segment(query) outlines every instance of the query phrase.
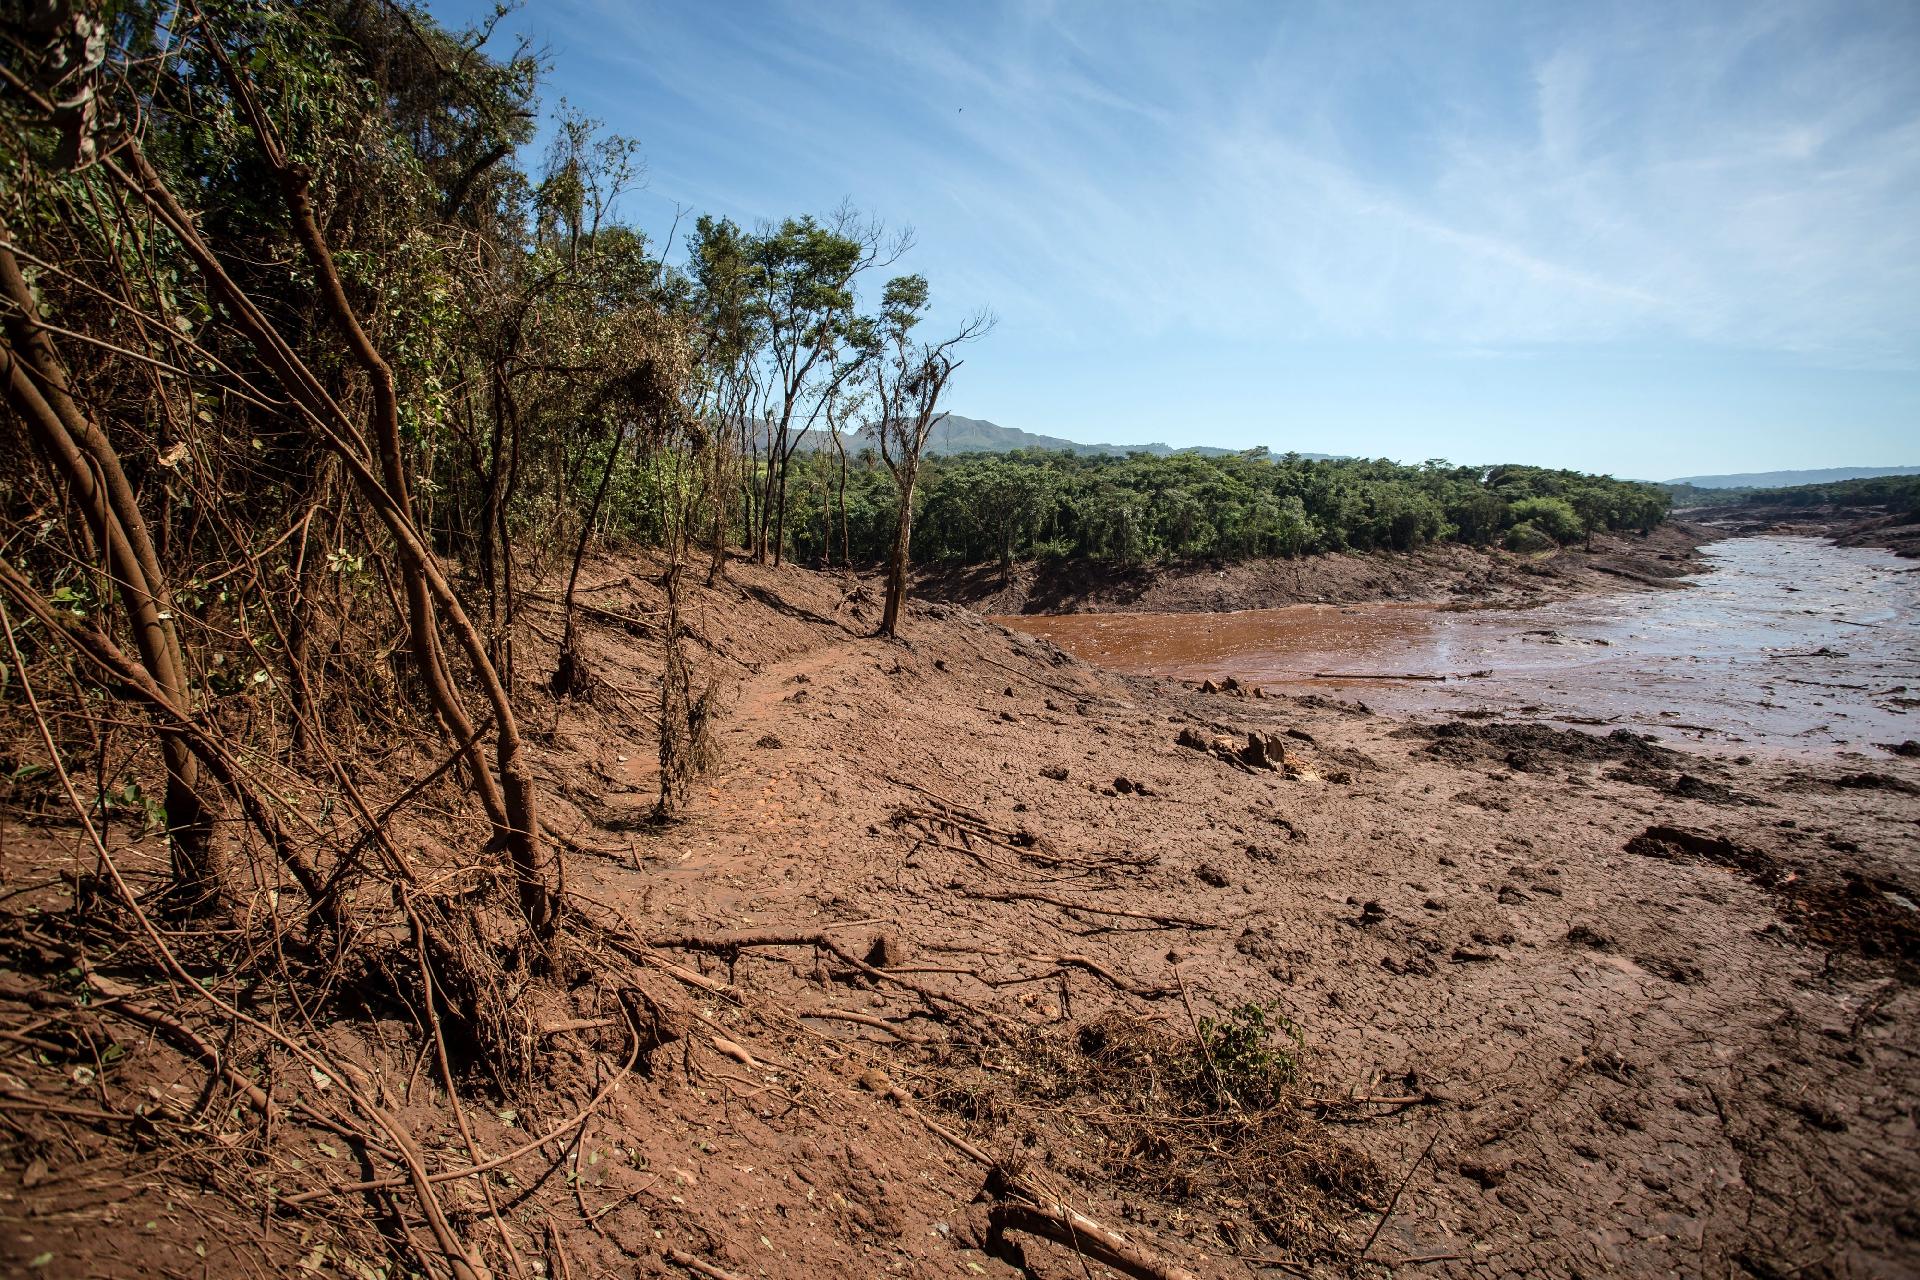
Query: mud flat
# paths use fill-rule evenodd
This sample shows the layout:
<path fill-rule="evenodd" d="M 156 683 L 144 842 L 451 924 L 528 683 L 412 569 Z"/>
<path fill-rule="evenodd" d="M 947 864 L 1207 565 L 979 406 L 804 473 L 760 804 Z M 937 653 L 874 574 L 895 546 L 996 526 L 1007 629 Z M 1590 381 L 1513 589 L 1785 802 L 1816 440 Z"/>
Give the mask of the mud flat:
<path fill-rule="evenodd" d="M 1198 1276 L 1901 1275 L 1920 1267 L 1919 1038 L 1920 760 L 1896 754 L 1701 753 L 1670 734 L 1362 709 L 1377 694 L 1297 686 L 1265 698 L 1106 669 L 958 608 L 915 607 L 904 644 L 872 639 L 873 594 L 835 577 L 746 567 L 687 605 L 711 671 L 727 688 L 717 764 L 684 822 L 652 824 L 653 752 L 644 712 L 659 658 L 644 634 L 611 622 L 659 607 L 647 565 L 598 565 L 586 643 L 607 688 L 595 701 L 544 703 L 538 765 L 579 912 L 648 929 L 661 964 L 647 998 L 686 1011 L 673 1040 L 617 1077 L 628 1043 L 588 972 L 572 1019 L 543 1042 L 542 1093 L 467 1109 L 482 1148 L 513 1152 L 617 1082 L 575 1137 L 520 1156 L 497 1187 L 517 1243 L 552 1274 L 688 1275 L 676 1254 L 739 1277 L 1103 1275 L 1006 1208 L 1011 1177 Z M 79 1274 L 197 1273 L 196 1247 L 231 1273 L 296 1265 L 331 1220 L 274 1210 L 272 1236 L 195 1170 L 233 1167 L 287 1197 L 365 1175 L 289 1115 L 271 1133 L 207 1116 L 231 1144 L 182 1130 L 155 1151 L 126 1127 L 50 1121 L 41 1168 L 0 1174 L 0 1259 L 87 1258 Z M 8 817 L 9 883 L 52 886 L 8 898 L 5 986 L 55 986 L 72 961 L 56 913 L 73 833 Z M 464 1159 L 401 1016 L 335 1021 L 328 1039 L 403 1110 L 436 1168 Z M 206 1077 L 199 1060 L 124 1034 L 127 1057 L 106 1085 L 117 1109 L 125 1075 L 191 1099 Z M 99 1097 L 13 1041 L 7 1084 L 81 1112 Z M 1260 1008 L 1264 1047 L 1192 1056 Z M 482 1237 L 471 1184 L 449 1200 Z M 273 1059 L 232 1048 L 243 1069 L 273 1072 Z M 46 1009 L 6 1005 L 15 1034 Z M 552 656 L 530 642 L 519 660 L 535 671 Z"/>

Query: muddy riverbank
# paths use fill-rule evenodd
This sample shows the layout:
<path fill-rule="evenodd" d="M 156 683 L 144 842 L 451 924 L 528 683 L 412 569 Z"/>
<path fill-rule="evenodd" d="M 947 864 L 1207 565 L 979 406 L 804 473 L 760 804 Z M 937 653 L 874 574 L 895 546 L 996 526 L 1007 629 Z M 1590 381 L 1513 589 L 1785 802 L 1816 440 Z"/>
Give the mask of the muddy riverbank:
<path fill-rule="evenodd" d="M 1592 548 L 1573 547 L 1546 554 L 1522 554 L 1445 543 L 1412 552 L 1351 552 L 1221 563 L 1160 563 L 1127 566 L 1089 561 L 1024 561 L 1005 573 L 998 565 L 929 567 L 921 571 L 915 590 L 925 598 L 960 604 L 990 615 L 1096 612 L 1197 612 L 1276 608 L 1303 603 L 1340 604 L 1386 601 L 1521 606 L 1631 586 L 1659 587 L 1698 570 L 1700 547 L 1728 533 L 1672 520 L 1649 534 L 1604 534 L 1594 537 Z"/>
<path fill-rule="evenodd" d="M 714 727 L 715 764 L 678 822 L 655 822 L 658 644 L 634 623 L 662 608 L 655 564 L 594 564 L 578 640 L 605 687 L 591 699 L 552 699 L 528 683 L 543 729 L 527 746 L 551 831 L 564 839 L 570 910 L 646 932 L 655 971 L 641 994 L 673 1039 L 634 1060 L 618 994 L 587 981 L 543 1044 L 540 1088 L 466 1113 L 483 1149 L 519 1153 L 495 1185 L 529 1273 L 681 1275 L 670 1249 L 737 1276 L 1082 1277 L 1099 1269 L 1032 1234 L 1013 1252 L 992 1218 L 996 1165 L 1201 1277 L 1894 1276 L 1920 1266 L 1917 1145 L 1920 759 L 1724 758 L 1627 737 L 1461 716 L 1368 714 L 1356 689 L 1241 698 L 1094 665 L 958 608 L 915 604 L 898 643 L 874 638 L 875 593 L 834 576 L 742 564 L 683 603 L 724 708 Z M 195 1170 L 233 1168 L 286 1200 L 365 1173 L 291 1110 L 263 1134 L 244 1111 L 211 1134 L 163 1117 L 165 1145 L 118 1120 L 92 1129 L 73 1117 L 101 1107 L 93 1053 L 51 1064 L 16 1037 L 9 1088 L 56 1106 L 36 1167 L 0 1173 L 0 1264 L 53 1255 L 50 1275 L 293 1271 L 328 1225 L 226 1195 Z M 14 895 L 0 911 L 14 1036 L 46 1037 L 42 995 L 67 990 L 82 935 L 62 913 L 76 832 L 15 807 L 3 836 Z M 468 1157 L 420 1062 L 418 1029 L 396 1013 L 335 1020 L 329 1041 L 370 1091 L 399 1100 L 434 1169 L 458 1170 Z M 1249 1130 L 1235 1104 L 1194 1113 L 1167 1084 L 1204 1023 L 1244 1025 L 1255 1007 L 1290 1074 L 1284 1105 Z M 197 1098 L 207 1075 L 196 1053 L 121 1029 L 110 1104 Z M 143 889 L 166 869 L 159 841 L 124 821 L 110 835 Z M 309 1087 L 304 1066 L 222 1046 L 279 1097 Z M 481 1189 L 460 1178 L 445 1184 L 449 1209 L 479 1222 Z M 534 627 L 519 660 L 549 671 L 555 650 Z M 585 1114 L 579 1130 L 543 1149 L 527 1138 Z M 392 772 L 432 768 L 425 751 Z"/>
<path fill-rule="evenodd" d="M 1797 506 L 1762 498 L 1724 507 L 1701 508 L 1681 513 L 1688 521 L 1718 534 L 1729 536 L 1772 534 L 1827 538 L 1839 546 L 1883 548 L 1909 560 L 1920 556 L 1920 514 L 1902 514 L 1881 506 L 1828 505 L 1815 507 Z"/>

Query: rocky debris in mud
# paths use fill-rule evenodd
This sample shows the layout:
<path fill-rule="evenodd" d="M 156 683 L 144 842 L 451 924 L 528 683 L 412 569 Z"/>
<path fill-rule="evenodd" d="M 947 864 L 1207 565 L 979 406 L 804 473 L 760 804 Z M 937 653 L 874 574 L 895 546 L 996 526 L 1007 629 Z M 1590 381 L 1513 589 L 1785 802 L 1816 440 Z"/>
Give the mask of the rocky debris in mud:
<path fill-rule="evenodd" d="M 769 733 L 763 735 L 754 742 L 755 747 L 762 749 L 779 749 L 785 746 L 784 742 L 777 734 Z"/>
<path fill-rule="evenodd" d="M 1908 758 L 1920 758 L 1920 741 L 1908 739 L 1899 743 L 1893 744 L 1876 744 L 1878 748 L 1897 756 Z"/>
<path fill-rule="evenodd" d="M 1359 928 L 1370 928 L 1388 919 L 1390 915 L 1378 900 L 1369 900 L 1357 903 L 1350 897 L 1347 904 L 1359 906 L 1359 914 L 1348 922 Z"/>
<path fill-rule="evenodd" d="M 1263 699 L 1269 696 L 1261 686 L 1244 684 L 1236 677 L 1230 675 L 1219 681 L 1209 679 L 1202 681 L 1197 688 L 1198 693 L 1204 694 Z"/>
<path fill-rule="evenodd" d="M 1317 764 L 1289 748 L 1288 742 L 1302 740 L 1298 735 L 1255 732 L 1246 733 L 1242 742 L 1239 734 L 1210 734 L 1200 729 L 1186 726 L 1176 737 L 1176 745 L 1211 756 L 1245 771 L 1272 771 L 1292 781 L 1324 781 L 1343 784 L 1352 781 L 1351 771 L 1344 769 L 1323 770 Z"/>
<path fill-rule="evenodd" d="M 863 959 L 867 965 L 880 969 L 894 968 L 904 963 L 909 956 L 902 941 L 897 936 L 882 933 L 874 937 Z"/>

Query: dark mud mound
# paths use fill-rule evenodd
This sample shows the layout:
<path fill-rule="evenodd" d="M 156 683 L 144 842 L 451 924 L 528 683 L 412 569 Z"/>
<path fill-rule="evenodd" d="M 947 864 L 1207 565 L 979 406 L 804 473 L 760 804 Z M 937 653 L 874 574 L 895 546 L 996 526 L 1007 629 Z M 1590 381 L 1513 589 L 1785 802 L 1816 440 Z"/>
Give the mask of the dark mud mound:
<path fill-rule="evenodd" d="M 1439 724 L 1411 726 L 1396 733 L 1395 737 L 1428 739 L 1427 755 L 1461 766 L 1495 763 L 1523 772 L 1544 772 L 1556 765 L 1618 763 L 1643 769 L 1674 768 L 1684 758 L 1653 740 L 1621 728 L 1604 737 L 1537 724 L 1458 721 Z"/>
<path fill-rule="evenodd" d="M 1720 771 L 1698 759 L 1660 745 L 1652 738 L 1623 729 L 1601 736 L 1535 724 L 1460 720 L 1441 724 L 1413 726 L 1394 736 L 1428 739 L 1426 754 L 1461 767 L 1496 765 L 1524 773 L 1576 772 L 1579 767 L 1597 764 L 1613 765 L 1603 776 L 1608 780 L 1647 787 L 1671 796 L 1717 804 L 1761 804 L 1717 779 Z"/>
<path fill-rule="evenodd" d="M 1858 790 L 1880 790 L 1906 795 L 1920 795 L 1920 788 L 1909 782 L 1883 774 L 1867 772 L 1844 775 L 1833 780 L 1831 785 L 1841 789 Z"/>
<path fill-rule="evenodd" d="M 1785 862 L 1764 851 L 1717 834 L 1657 824 L 1627 842 L 1626 851 L 1642 856 L 1710 864 L 1734 870 L 1778 896 L 1782 916 L 1797 927 L 1806 943 L 1894 963 L 1902 978 L 1912 982 L 1920 968 L 1920 894 L 1898 882 L 1851 869 L 1801 866 Z"/>
<path fill-rule="evenodd" d="M 1740 871 L 1767 887 L 1774 887 L 1773 882 L 1782 872 L 1780 865 L 1771 855 L 1719 835 L 1669 825 L 1655 825 L 1628 841 L 1625 847 L 1627 851 L 1641 856 L 1706 863 Z"/>
<path fill-rule="evenodd" d="M 1609 780 L 1644 786 L 1679 799 L 1688 799 L 1723 805 L 1750 805 L 1767 807 L 1765 802 L 1740 792 L 1725 783 L 1683 771 L 1677 773 L 1632 762 L 1610 769 L 1602 776 Z"/>

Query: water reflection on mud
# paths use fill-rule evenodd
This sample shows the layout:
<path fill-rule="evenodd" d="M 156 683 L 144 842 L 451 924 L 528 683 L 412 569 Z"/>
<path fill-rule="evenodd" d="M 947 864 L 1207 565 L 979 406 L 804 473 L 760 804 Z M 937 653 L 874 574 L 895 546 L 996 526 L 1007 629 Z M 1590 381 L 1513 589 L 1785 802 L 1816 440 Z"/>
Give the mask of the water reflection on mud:
<path fill-rule="evenodd" d="M 1711 568 L 1680 589 L 1588 597 L 1532 609 L 1462 611 L 1422 605 L 1306 606 L 1223 614 L 1091 614 L 1000 618 L 1002 624 L 1051 639 L 1084 659 L 1121 671 L 1198 679 L 1234 675 L 1243 681 L 1362 700 L 1381 711 L 1486 711 L 1604 729 L 1666 730 L 1661 737 L 1777 751 L 1822 752 L 1920 738 L 1920 569 L 1884 551 L 1836 547 L 1812 538 L 1758 537 L 1727 540 L 1708 548 Z M 1445 675 L 1445 681 L 1363 679 L 1367 675 Z"/>

